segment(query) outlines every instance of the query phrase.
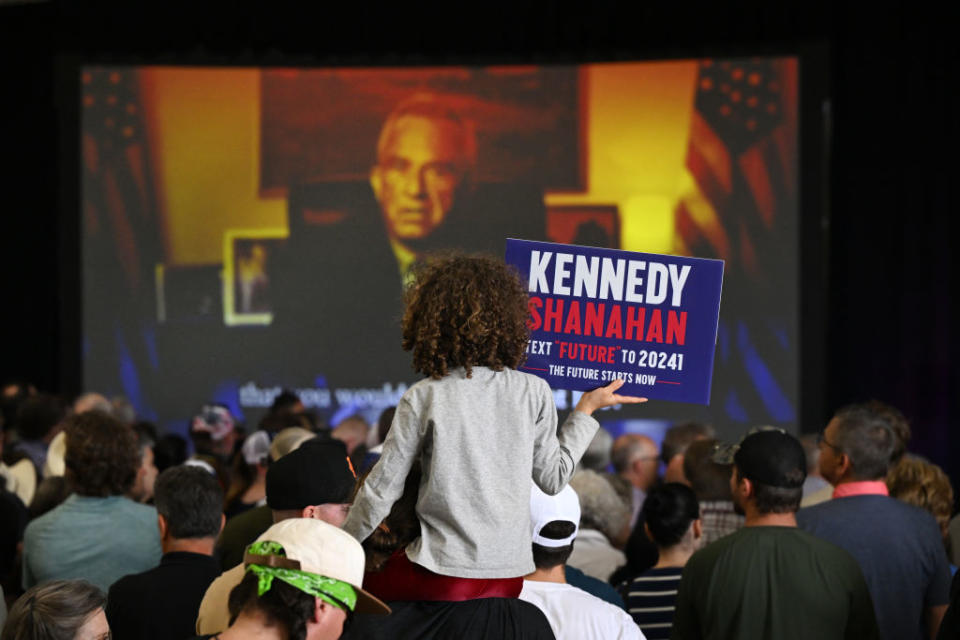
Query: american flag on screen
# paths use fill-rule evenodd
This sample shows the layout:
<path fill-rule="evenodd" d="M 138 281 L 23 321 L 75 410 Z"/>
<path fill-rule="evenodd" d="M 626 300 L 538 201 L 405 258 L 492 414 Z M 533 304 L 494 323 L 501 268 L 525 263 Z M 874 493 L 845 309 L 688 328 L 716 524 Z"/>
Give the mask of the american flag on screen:
<path fill-rule="evenodd" d="M 81 73 L 81 120 L 82 188 L 85 267 L 94 271 L 84 274 L 84 304 L 110 310 L 112 324 L 108 327 L 85 327 L 85 357 L 116 367 L 112 388 L 97 391 L 127 396 L 142 416 L 150 418 L 150 412 L 143 402 L 143 387 L 157 363 L 153 329 L 155 316 L 154 269 L 161 256 L 161 244 L 153 186 L 151 181 L 137 71 L 127 68 L 98 68 L 85 68 Z"/>
<path fill-rule="evenodd" d="M 144 124 L 135 71 L 128 69 L 97 68 L 84 70 L 81 75 L 83 135 L 82 150 L 84 169 L 84 220 L 88 238 L 103 236 L 111 238 L 130 293 L 140 292 L 143 287 L 152 285 L 152 267 L 157 260 L 158 229 L 151 185 L 147 180 Z"/>
<path fill-rule="evenodd" d="M 790 395 L 796 388 L 797 333 L 790 309 L 794 309 L 797 294 L 796 269 L 797 254 L 796 119 L 797 93 L 796 60 L 787 59 L 746 59 L 738 60 L 703 60 L 700 65 L 686 162 L 691 184 L 676 208 L 677 253 L 726 260 L 713 403 L 720 403 L 730 419 L 742 422 L 760 419 L 787 424 L 796 420 L 795 400 Z M 763 406 L 766 416 L 747 415 L 747 406 Z"/>

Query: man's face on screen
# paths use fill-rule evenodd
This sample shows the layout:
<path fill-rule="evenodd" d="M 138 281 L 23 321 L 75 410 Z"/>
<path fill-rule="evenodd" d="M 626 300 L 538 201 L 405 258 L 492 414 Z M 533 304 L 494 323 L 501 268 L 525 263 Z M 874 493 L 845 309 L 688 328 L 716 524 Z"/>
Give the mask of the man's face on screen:
<path fill-rule="evenodd" d="M 397 240 L 415 240 L 427 237 L 441 224 L 453 206 L 455 194 L 464 174 L 464 155 L 459 143 L 460 137 L 455 124 L 446 121 L 412 115 L 399 118 L 395 123 L 379 155 L 379 159 L 371 174 L 371 184 L 381 208 L 389 235 Z"/>

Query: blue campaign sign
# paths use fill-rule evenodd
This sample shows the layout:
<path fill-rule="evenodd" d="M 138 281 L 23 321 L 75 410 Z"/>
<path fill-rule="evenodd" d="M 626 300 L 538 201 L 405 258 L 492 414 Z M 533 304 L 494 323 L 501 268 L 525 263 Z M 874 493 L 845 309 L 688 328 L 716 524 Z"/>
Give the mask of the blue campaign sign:
<path fill-rule="evenodd" d="M 723 261 L 540 242 L 507 239 L 506 262 L 517 268 L 528 289 L 531 333 L 526 362 L 521 369 L 544 378 L 555 389 L 590 390 L 621 377 L 626 383 L 617 393 L 682 402 L 709 404 L 722 284 Z"/>

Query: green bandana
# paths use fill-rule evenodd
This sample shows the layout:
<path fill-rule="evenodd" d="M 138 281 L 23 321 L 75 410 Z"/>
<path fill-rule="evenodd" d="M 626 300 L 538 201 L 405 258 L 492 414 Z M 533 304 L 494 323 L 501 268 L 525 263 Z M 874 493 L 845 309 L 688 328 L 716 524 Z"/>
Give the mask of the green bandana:
<path fill-rule="evenodd" d="M 280 580 L 310 595 L 317 597 L 331 605 L 340 608 L 345 608 L 352 612 L 355 608 L 357 599 L 357 591 L 347 583 L 328 577 L 295 569 L 272 567 L 255 564 L 250 564 L 245 569 L 258 575 L 258 597 L 269 591 L 275 578 Z M 247 548 L 248 553 L 256 555 L 272 555 L 285 557 L 285 551 L 279 543 L 268 541 L 254 542 Z"/>

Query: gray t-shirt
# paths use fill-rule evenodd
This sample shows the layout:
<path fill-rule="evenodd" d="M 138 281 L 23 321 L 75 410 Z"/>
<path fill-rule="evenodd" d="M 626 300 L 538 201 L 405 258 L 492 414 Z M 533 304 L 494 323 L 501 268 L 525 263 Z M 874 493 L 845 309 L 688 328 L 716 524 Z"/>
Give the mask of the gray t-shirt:
<path fill-rule="evenodd" d="M 556 494 L 565 486 L 599 425 L 592 417 L 574 410 L 558 434 L 556 410 L 551 390 L 543 379 L 508 368 L 499 372 L 476 366 L 470 379 L 461 368 L 439 380 L 425 379 L 412 386 L 401 399 L 379 461 L 372 469 L 342 528 L 362 542 L 381 522 L 401 495 L 411 465 L 419 457 L 423 471 L 417 504 L 422 534 L 406 551 L 411 560 L 437 573 L 468 578 L 505 578 L 523 576 L 533 571 L 529 506 L 531 477 L 547 494 Z"/>
<path fill-rule="evenodd" d="M 101 497 L 86 497 L 73 494 L 63 503 L 30 523 L 25 530 L 23 554 L 23 587 L 29 588 L 41 582 L 57 579 L 86 579 L 106 592 L 114 581 L 125 575 L 142 572 L 157 566 L 162 555 L 156 510 L 152 507 L 136 503 L 122 496 Z"/>

